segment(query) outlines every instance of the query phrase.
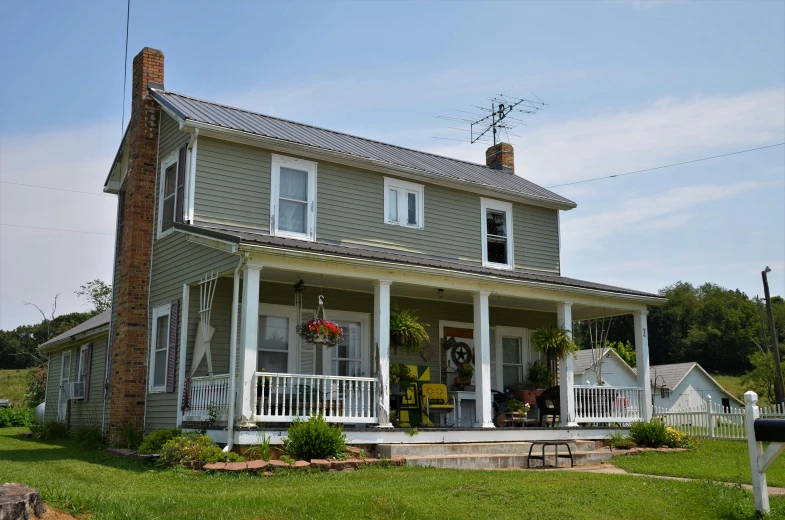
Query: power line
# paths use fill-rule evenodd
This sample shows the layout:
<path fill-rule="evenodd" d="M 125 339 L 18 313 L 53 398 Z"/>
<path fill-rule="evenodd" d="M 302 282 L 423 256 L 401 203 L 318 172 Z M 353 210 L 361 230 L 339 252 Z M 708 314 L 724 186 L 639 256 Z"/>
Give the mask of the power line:
<path fill-rule="evenodd" d="M 577 181 L 549 186 L 545 187 L 549 189 L 553 188 L 578 184 L 624 176 L 677 166 L 699 162 L 709 160 L 766 149 L 785 145 L 785 142 L 751 149 L 734 152 L 682 162 L 639 170 L 617 174 L 599 177 Z"/>
<path fill-rule="evenodd" d="M 95 192 L 90 192 L 86 191 L 76 190 L 54 187 L 21 183 L 14 182 L 8 181 L 0 181 L 0 183 L 5 184 L 44 189 L 76 193 L 92 195 L 103 196 L 111 196 L 111 194 Z"/>
<path fill-rule="evenodd" d="M 126 32 L 125 47 L 124 70 L 123 95 L 122 115 L 121 122 L 121 138 L 125 131 L 124 126 L 124 116 L 126 97 L 127 69 L 128 46 L 129 34 L 130 10 L 130 0 L 127 0 L 127 9 Z"/>
<path fill-rule="evenodd" d="M 110 233 L 89 231 L 67 229 L 57 228 L 53 228 L 34 226 L 20 225 L 12 224 L 8 224 L 2 223 L 0 226 L 14 227 L 21 228 L 36 229 L 53 231 L 92 234 L 114 236 L 114 233 Z"/>

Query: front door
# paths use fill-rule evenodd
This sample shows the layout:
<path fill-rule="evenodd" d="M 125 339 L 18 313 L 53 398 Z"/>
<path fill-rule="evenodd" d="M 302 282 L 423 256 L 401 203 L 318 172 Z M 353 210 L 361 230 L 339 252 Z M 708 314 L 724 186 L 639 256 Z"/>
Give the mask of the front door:
<path fill-rule="evenodd" d="M 61 363 L 60 380 L 58 404 L 57 420 L 65 423 L 67 410 L 67 387 L 70 381 L 71 365 L 71 350 L 65 351 L 61 354 Z"/>

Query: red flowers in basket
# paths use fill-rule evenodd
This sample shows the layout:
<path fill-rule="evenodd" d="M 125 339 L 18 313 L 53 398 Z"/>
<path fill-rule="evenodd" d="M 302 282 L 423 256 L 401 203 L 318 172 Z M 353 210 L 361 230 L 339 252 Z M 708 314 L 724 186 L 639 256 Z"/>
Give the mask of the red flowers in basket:
<path fill-rule="evenodd" d="M 343 329 L 333 322 L 323 319 L 312 319 L 299 324 L 296 329 L 299 336 L 308 343 L 321 344 L 329 348 L 339 345 L 343 340 Z"/>

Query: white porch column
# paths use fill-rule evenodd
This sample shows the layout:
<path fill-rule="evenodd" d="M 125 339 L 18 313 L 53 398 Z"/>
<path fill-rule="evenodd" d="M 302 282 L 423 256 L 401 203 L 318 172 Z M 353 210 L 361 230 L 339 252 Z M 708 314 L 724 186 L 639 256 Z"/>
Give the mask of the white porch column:
<path fill-rule="evenodd" d="M 638 387 L 642 387 L 643 392 L 642 413 L 642 419 L 649 421 L 652 417 L 652 390 L 650 380 L 650 368 L 648 342 L 647 311 L 637 311 L 633 312 L 634 320 L 636 357 Z"/>
<path fill-rule="evenodd" d="M 181 318 L 180 333 L 179 356 L 178 379 L 178 394 L 177 417 L 176 425 L 181 427 L 183 420 L 183 407 L 184 391 L 186 375 L 186 365 L 188 338 L 189 298 L 190 300 L 190 286 L 184 283 L 183 288 L 182 299 L 180 307 Z"/>
<path fill-rule="evenodd" d="M 559 366 L 560 408 L 561 412 L 560 417 L 560 426 L 574 427 L 578 425 L 575 420 L 574 381 L 574 356 L 570 354 L 563 359 L 558 360 Z M 572 337 L 572 312 L 571 310 L 572 302 L 561 302 L 557 304 L 557 324 L 560 328 L 564 328 Z"/>
<path fill-rule="evenodd" d="M 473 294 L 474 322 L 474 340 L 475 356 L 476 420 L 480 427 L 487 428 L 494 428 L 492 413 L 490 342 L 489 309 L 489 300 L 490 291 L 481 291 Z"/>
<path fill-rule="evenodd" d="M 377 347 L 378 360 L 377 365 L 378 369 L 377 402 L 377 415 L 379 428 L 392 428 L 389 416 L 390 408 L 389 372 L 390 360 L 390 291 L 391 281 L 387 280 L 374 281 L 374 342 Z"/>
<path fill-rule="evenodd" d="M 240 333 L 239 370 L 240 399 L 238 401 L 239 414 L 241 423 L 248 423 L 253 415 L 252 404 L 255 398 L 256 389 L 252 387 L 253 374 L 256 370 L 258 341 L 259 302 L 260 273 L 262 266 L 248 263 L 243 270 L 243 283 L 242 316 Z"/>

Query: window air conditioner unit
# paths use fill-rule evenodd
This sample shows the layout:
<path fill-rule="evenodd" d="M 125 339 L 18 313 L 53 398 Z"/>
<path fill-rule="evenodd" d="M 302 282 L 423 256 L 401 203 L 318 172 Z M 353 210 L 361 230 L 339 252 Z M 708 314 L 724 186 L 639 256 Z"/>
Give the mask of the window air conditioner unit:
<path fill-rule="evenodd" d="M 68 400 L 83 400 L 85 396 L 85 382 L 70 382 L 65 385 L 65 393 Z"/>

